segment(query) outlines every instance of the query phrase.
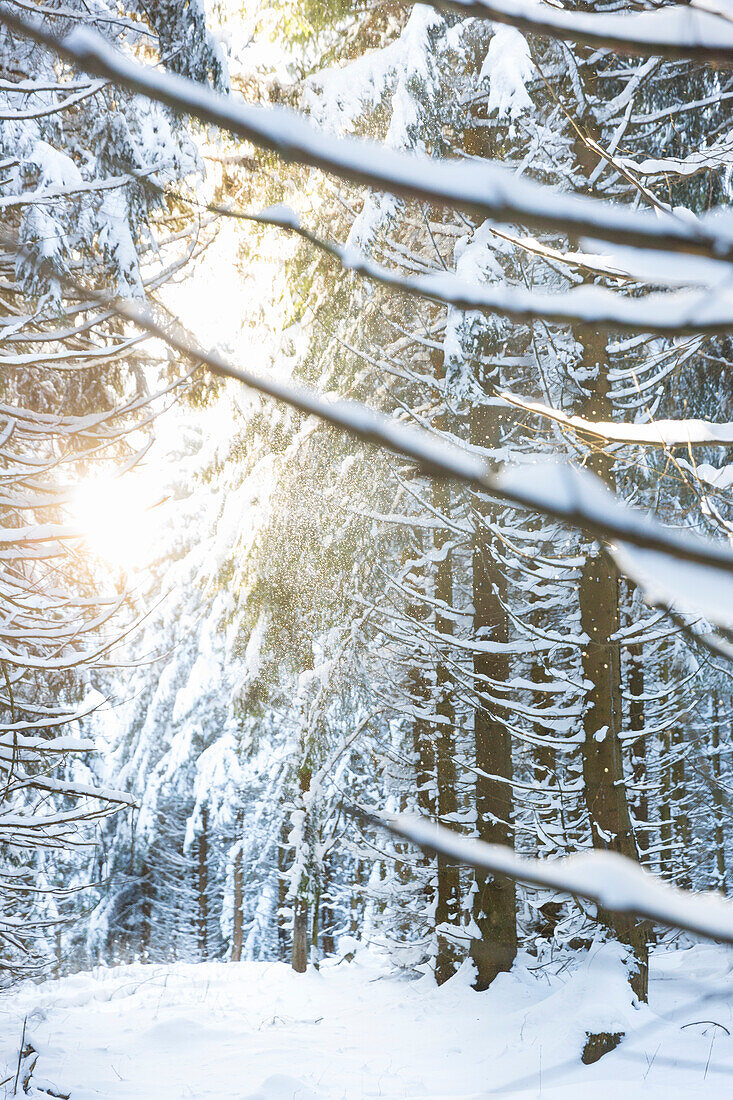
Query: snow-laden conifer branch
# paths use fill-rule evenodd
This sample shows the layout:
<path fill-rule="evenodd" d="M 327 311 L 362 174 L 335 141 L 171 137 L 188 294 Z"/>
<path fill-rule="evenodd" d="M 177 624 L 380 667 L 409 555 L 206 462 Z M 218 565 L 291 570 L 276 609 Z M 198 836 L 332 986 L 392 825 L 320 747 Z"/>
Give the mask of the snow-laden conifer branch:
<path fill-rule="evenodd" d="M 51 115 L 70 108 L 102 90 L 106 85 L 106 81 L 94 81 L 84 90 L 78 91 L 68 96 L 62 101 L 42 107 L 21 109 L 10 111 L 0 111 L 0 121 L 14 122 L 35 119 Z M 59 85 L 59 90 L 63 89 L 64 85 Z"/>
<path fill-rule="evenodd" d="M 627 858 L 612 851 L 587 852 L 554 860 L 528 859 L 505 847 L 462 836 L 429 821 L 409 816 L 357 811 L 358 816 L 411 842 L 424 851 L 445 856 L 467 866 L 501 875 L 522 883 L 548 888 L 592 901 L 610 912 L 631 914 L 670 927 L 733 945 L 733 903 L 712 893 L 695 894 L 668 885 Z"/>
<path fill-rule="evenodd" d="M 696 253 L 727 259 L 733 258 L 733 226 L 728 222 L 669 214 L 649 215 L 582 196 L 569 195 L 522 178 L 498 164 L 442 161 L 395 152 L 375 143 L 325 134 L 293 110 L 248 105 L 218 94 L 193 81 L 131 61 L 94 32 L 80 28 L 63 38 L 47 32 L 7 9 L 1 9 L 0 23 L 43 45 L 84 70 L 110 80 L 274 152 L 289 161 L 315 167 L 339 177 L 406 197 L 509 222 L 520 222 L 534 228 L 594 236 L 637 246 Z"/>
<path fill-rule="evenodd" d="M 714 142 L 702 149 L 695 150 L 684 157 L 665 156 L 645 158 L 639 161 L 629 157 L 621 158 L 620 164 L 623 168 L 631 170 L 637 175 L 648 177 L 675 175 L 685 177 L 690 177 L 706 171 L 718 171 L 729 166 L 733 157 L 733 136 L 729 133 L 725 137 Z"/>
<path fill-rule="evenodd" d="M 524 33 L 545 35 L 577 43 L 626 53 L 692 60 L 726 66 L 733 64 L 733 24 L 715 12 L 715 6 L 707 7 L 704 0 L 633 13 L 586 12 L 571 10 L 538 0 L 425 0 L 428 4 L 439 9 L 511 25 Z"/>
<path fill-rule="evenodd" d="M 39 775 L 34 775 L 24 782 L 26 786 L 36 789 L 72 796 L 96 799 L 120 806 L 132 807 L 136 806 L 136 799 L 126 792 L 111 788 L 84 783 L 73 780 L 65 780 Z M 91 746 L 95 749 L 96 745 Z"/>
<path fill-rule="evenodd" d="M 338 261 L 343 267 L 392 290 L 442 303 L 463 311 L 487 312 L 519 321 L 536 320 L 607 325 L 621 331 L 666 335 L 727 334 L 733 326 L 733 291 L 722 280 L 718 290 L 709 288 L 650 294 L 640 298 L 624 297 L 613 291 L 589 284 L 551 295 L 517 285 L 470 282 L 450 271 L 405 275 L 385 267 L 358 250 L 321 237 L 305 227 L 291 208 L 281 204 L 253 214 L 232 208 L 208 203 L 207 210 L 262 225 L 277 227 L 293 233 Z M 626 271 L 603 258 L 571 253 L 568 258 L 569 266 L 581 266 L 599 273 L 627 279 L 639 278 L 640 274 Z M 701 273 L 699 265 L 723 268 L 705 261 L 691 261 L 689 283 L 697 283 L 705 274 L 713 280 L 718 272 Z M 562 262 L 566 259 L 561 252 L 530 242 L 528 249 Z M 680 257 L 679 266 L 672 277 L 678 285 L 685 283 L 685 258 Z"/>
<path fill-rule="evenodd" d="M 650 602 L 661 602 L 683 614 L 701 614 L 720 627 L 733 629 L 733 554 L 728 547 L 699 537 L 671 532 L 651 516 L 646 516 L 620 502 L 595 475 L 566 464 L 542 462 L 493 474 L 482 459 L 428 432 L 400 422 L 354 401 L 332 400 L 305 388 L 268 378 L 232 366 L 216 353 L 204 350 L 179 328 L 162 324 L 143 306 L 121 302 L 115 306 L 119 314 L 218 376 L 235 379 L 258 391 L 339 428 L 361 440 L 382 447 L 410 459 L 430 475 L 449 478 L 491 493 L 495 497 L 572 525 L 605 543 L 638 548 L 648 554 L 643 560 L 628 553 L 618 557 L 627 575 L 644 591 L 649 591 Z M 702 577 L 706 577 L 701 598 L 697 598 Z M 657 578 L 664 577 L 662 601 Z"/>
<path fill-rule="evenodd" d="M 88 181 L 80 181 L 72 186 L 61 188 L 50 188 L 25 192 L 0 197 L 0 210 L 6 210 L 31 206 L 51 205 L 87 194 L 115 190 L 138 181 L 145 176 L 146 172 L 141 172 L 134 175 L 128 174 L 107 179 Z M 149 170 L 148 175 L 154 170 Z"/>
<path fill-rule="evenodd" d="M 680 446 L 687 447 L 733 447 L 733 422 L 715 423 L 697 419 L 660 419 L 641 424 L 630 424 L 594 421 L 575 415 L 569 415 L 538 402 L 525 399 L 518 395 L 503 391 L 500 396 L 511 405 L 555 422 L 562 427 L 579 435 L 603 441 L 608 444 L 631 444 L 668 448 Z"/>

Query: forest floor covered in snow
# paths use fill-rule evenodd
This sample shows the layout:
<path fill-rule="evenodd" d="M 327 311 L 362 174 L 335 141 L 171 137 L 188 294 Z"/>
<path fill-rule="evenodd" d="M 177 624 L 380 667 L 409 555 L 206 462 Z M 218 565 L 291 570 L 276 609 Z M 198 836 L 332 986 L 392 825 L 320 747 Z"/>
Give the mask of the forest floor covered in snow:
<path fill-rule="evenodd" d="M 611 1100 L 620 1097 L 719 1097 L 733 1094 L 733 952 L 705 945 L 655 955 L 649 1006 L 632 1007 L 616 948 L 598 946 L 570 969 L 551 964 L 537 970 L 537 960 L 524 956 L 511 975 L 501 976 L 485 994 L 472 991 L 467 967 L 439 990 L 431 978 L 411 980 L 388 974 L 376 958 L 361 952 L 356 960 L 297 975 L 280 963 L 121 966 L 23 987 L 0 997 L 0 1053 L 10 1079 L 2 1088 L 12 1096 L 24 1018 L 27 1038 L 38 1053 L 31 1097 L 68 1094 L 75 1100 L 185 1100 L 357 1100 L 362 1097 L 454 1099 L 497 1095 L 564 1100 Z M 587 1030 L 625 1030 L 621 1046 L 594 1065 L 584 1066 L 579 1059 Z"/>

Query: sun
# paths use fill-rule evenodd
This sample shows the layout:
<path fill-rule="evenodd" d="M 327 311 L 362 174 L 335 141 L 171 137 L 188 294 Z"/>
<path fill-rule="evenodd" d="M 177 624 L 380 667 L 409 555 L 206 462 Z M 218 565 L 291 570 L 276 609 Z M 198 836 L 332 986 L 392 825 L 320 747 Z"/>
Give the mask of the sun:
<path fill-rule="evenodd" d="M 127 571 L 135 570 L 143 565 L 151 554 L 153 520 L 151 511 L 155 502 L 143 478 L 135 474 L 101 474 L 82 480 L 73 489 L 70 501 L 71 519 L 81 530 L 84 540 L 92 554 L 102 560 Z"/>

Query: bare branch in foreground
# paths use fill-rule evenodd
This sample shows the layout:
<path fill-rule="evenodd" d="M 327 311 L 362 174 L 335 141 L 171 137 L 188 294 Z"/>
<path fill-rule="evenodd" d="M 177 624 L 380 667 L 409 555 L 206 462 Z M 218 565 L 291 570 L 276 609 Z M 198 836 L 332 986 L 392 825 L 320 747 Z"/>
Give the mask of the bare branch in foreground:
<path fill-rule="evenodd" d="M 385 829 L 430 854 L 440 854 L 472 868 L 499 874 L 518 882 L 549 888 L 592 901 L 610 912 L 630 914 L 723 943 L 733 945 L 733 903 L 716 894 L 695 894 L 668 885 L 630 860 L 614 852 L 593 851 L 553 860 L 528 859 L 501 845 L 490 844 L 460 835 L 424 819 L 403 815 L 389 815 L 356 809 L 350 811 L 363 820 Z"/>

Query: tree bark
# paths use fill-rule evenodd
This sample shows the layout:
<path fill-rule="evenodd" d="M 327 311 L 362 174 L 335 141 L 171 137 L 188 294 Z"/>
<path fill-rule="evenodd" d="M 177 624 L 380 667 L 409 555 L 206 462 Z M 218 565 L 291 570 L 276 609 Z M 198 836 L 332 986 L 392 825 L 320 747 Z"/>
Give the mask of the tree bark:
<path fill-rule="evenodd" d="M 711 740 L 711 761 L 714 829 L 715 863 L 716 870 L 715 887 L 723 893 L 727 895 L 726 855 L 724 809 L 721 786 L 722 768 L 720 756 L 720 721 L 719 698 L 716 692 L 713 698 L 713 706 Z"/>
<path fill-rule="evenodd" d="M 313 899 L 311 929 L 311 954 L 313 959 L 317 961 L 319 957 L 321 909 L 321 891 L 317 888 Z"/>
<path fill-rule="evenodd" d="M 671 882 L 674 878 L 672 804 L 673 790 L 672 767 L 671 761 L 672 745 L 671 731 L 666 730 L 661 750 L 660 774 L 659 809 L 660 827 L 660 844 L 659 867 L 660 875 Z"/>
<path fill-rule="evenodd" d="M 236 962 L 241 961 L 243 945 L 243 885 L 244 875 L 242 846 L 240 838 L 240 845 L 235 858 L 233 889 L 233 927 L 231 961 Z M 238 833 L 241 839 L 242 821 L 238 819 L 239 826 Z"/>
<path fill-rule="evenodd" d="M 506 653 L 475 653 L 473 664 L 475 690 L 479 696 L 474 715 L 475 762 L 477 771 L 475 792 L 478 836 L 481 840 L 511 848 L 515 847 L 512 825 L 512 786 L 513 768 L 511 738 L 497 705 L 492 699 L 492 682 L 501 683 L 508 679 L 509 663 Z M 475 988 L 485 990 L 499 973 L 511 969 L 517 953 L 516 890 L 514 881 L 501 876 L 475 872 L 473 918 L 481 937 L 472 939 L 471 954 L 477 973 Z M 473 578 L 474 637 L 504 645 L 508 640 L 508 620 L 502 604 L 506 587 L 485 522 L 490 516 L 490 505 L 483 497 L 474 497 Z M 470 429 L 472 443 L 489 448 L 500 442 L 500 424 L 494 406 L 479 405 L 471 408 Z"/>
<path fill-rule="evenodd" d="M 420 651 L 414 658 L 408 677 L 408 695 L 412 713 L 412 733 L 413 765 L 415 770 L 417 803 L 420 814 L 432 820 L 436 819 L 436 758 L 435 747 L 436 737 L 433 724 L 428 717 L 432 711 L 432 693 L 428 677 L 430 661 L 427 651 Z M 432 908 L 435 899 L 434 858 L 420 853 L 417 857 L 425 883 L 423 894 L 427 908 Z M 408 608 L 408 616 L 419 628 L 428 618 L 426 601 L 417 599 Z M 425 556 L 424 536 L 421 531 L 415 532 L 416 544 L 410 551 L 420 560 Z M 427 580 L 426 567 L 422 566 L 420 579 L 415 578 L 415 588 L 422 587 L 422 597 L 426 595 Z"/>
<path fill-rule="evenodd" d="M 584 677 L 590 684 L 583 716 L 584 737 L 583 756 L 584 787 L 593 845 L 596 849 L 616 851 L 638 862 L 639 858 L 627 800 L 620 735 L 622 729 L 621 662 L 620 645 L 617 637 L 620 626 L 620 589 L 618 572 L 609 557 L 596 548 L 588 552 L 582 571 L 579 589 L 581 626 L 588 638 L 582 657 Z M 606 360 L 606 333 L 583 327 L 577 335 L 581 343 L 583 376 L 590 391 L 581 411 L 587 418 L 610 421 L 612 416 Z M 646 925 L 632 916 L 599 912 L 599 917 L 619 940 L 632 948 L 634 965 L 630 978 L 632 989 L 639 999 L 646 1000 L 648 993 L 648 951 Z M 597 448 L 589 456 L 587 466 L 611 488 L 615 487 L 612 456 Z"/>
<path fill-rule="evenodd" d="M 305 898 L 296 898 L 294 912 L 292 957 L 292 969 L 298 973 L 305 973 L 307 969 L 308 953 L 308 906 Z"/>
<path fill-rule="evenodd" d="M 438 815 L 442 823 L 458 809 L 456 785 L 455 748 L 455 711 L 452 697 L 453 685 L 449 670 L 443 660 L 439 658 L 436 667 L 435 694 L 435 709 L 438 720 L 436 731 L 436 767 Z M 460 884 L 458 864 L 439 854 L 437 860 L 437 898 L 435 918 L 438 929 L 438 952 L 435 965 L 436 981 L 441 984 L 453 975 L 457 967 L 457 954 L 454 942 L 440 930 L 440 926 L 457 925 L 460 917 Z M 435 547 L 438 558 L 435 577 L 436 617 L 436 629 L 439 634 L 450 635 L 453 631 L 453 621 L 441 611 L 441 604 L 448 608 L 453 608 L 453 566 L 451 552 L 447 545 L 451 537 L 447 531 L 437 530 L 435 536 Z M 437 512 L 450 515 L 451 500 L 450 487 L 444 482 L 436 480 L 433 484 L 433 504 Z"/>
<path fill-rule="evenodd" d="M 280 839 L 278 848 L 278 946 L 280 959 L 284 961 L 288 956 L 288 932 L 283 913 L 287 903 L 286 857 L 287 853 L 287 841 L 289 832 L 287 822 L 283 820 L 280 829 Z"/>
<path fill-rule="evenodd" d="M 303 882 L 298 884 L 298 891 L 294 903 L 293 936 L 291 964 L 293 970 L 299 973 L 305 973 L 307 968 L 309 949 L 308 920 L 308 901 Z M 304 752 L 304 757 L 298 772 L 299 785 L 301 796 L 306 794 L 310 789 L 312 769 L 307 756 Z"/>
<path fill-rule="evenodd" d="M 141 890 L 142 894 L 141 907 L 140 946 L 140 957 L 145 961 L 149 956 L 152 926 L 152 896 L 149 871 L 147 860 L 143 860 L 141 871 Z"/>
<path fill-rule="evenodd" d="M 197 923 L 199 952 L 201 959 L 206 959 L 208 955 L 208 819 L 208 812 L 205 806 L 202 813 L 198 847 L 197 869 L 198 918 Z"/>
<path fill-rule="evenodd" d="M 649 822 L 648 809 L 648 801 L 645 785 L 647 781 L 646 752 L 646 743 L 644 737 L 640 737 L 631 743 L 631 758 L 633 778 L 638 788 L 635 798 L 637 825 L 642 827 L 635 829 L 636 844 L 640 854 L 649 847 L 648 826 Z M 629 708 L 629 728 L 632 733 L 640 733 L 644 728 L 644 704 L 643 700 L 644 682 L 643 645 L 636 644 L 629 647 L 628 654 L 628 669 L 627 686 L 630 697 Z"/>
<path fill-rule="evenodd" d="M 687 801 L 684 749 L 684 736 L 679 727 L 674 727 L 671 735 L 672 753 L 671 775 L 672 779 L 672 795 L 674 811 L 674 832 L 675 848 L 681 853 L 690 853 L 692 837 Z M 689 862 L 683 858 L 678 862 L 678 869 L 675 879 L 678 886 L 689 890 L 692 884 L 690 873 Z"/>

